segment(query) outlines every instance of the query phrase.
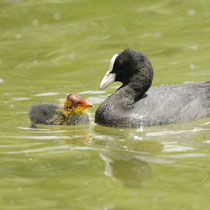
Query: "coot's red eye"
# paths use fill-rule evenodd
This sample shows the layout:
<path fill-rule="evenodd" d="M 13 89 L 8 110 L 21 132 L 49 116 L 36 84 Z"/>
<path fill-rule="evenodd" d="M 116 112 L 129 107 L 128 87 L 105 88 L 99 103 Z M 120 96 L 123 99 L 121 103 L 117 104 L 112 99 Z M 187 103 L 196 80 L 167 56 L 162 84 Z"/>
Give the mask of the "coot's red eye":
<path fill-rule="evenodd" d="M 123 61 L 121 60 L 119 60 L 118 65 L 118 67 L 123 67 Z"/>

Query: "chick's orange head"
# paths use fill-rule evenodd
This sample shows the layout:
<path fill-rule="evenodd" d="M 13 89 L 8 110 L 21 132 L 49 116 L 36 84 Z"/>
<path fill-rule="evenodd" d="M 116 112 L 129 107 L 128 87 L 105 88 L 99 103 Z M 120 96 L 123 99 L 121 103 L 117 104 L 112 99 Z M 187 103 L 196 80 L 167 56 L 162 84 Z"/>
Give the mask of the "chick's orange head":
<path fill-rule="evenodd" d="M 83 98 L 75 94 L 69 94 L 66 98 L 65 103 L 65 107 L 69 107 L 67 108 L 74 107 L 74 108 L 79 107 L 88 108 L 93 106 L 92 104 L 88 102 Z"/>

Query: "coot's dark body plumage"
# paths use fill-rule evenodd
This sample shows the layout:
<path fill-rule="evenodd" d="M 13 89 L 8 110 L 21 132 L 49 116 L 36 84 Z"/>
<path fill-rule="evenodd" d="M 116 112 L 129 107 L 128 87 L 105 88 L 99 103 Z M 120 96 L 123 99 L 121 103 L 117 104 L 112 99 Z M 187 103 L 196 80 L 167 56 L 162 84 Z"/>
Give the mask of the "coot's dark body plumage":
<path fill-rule="evenodd" d="M 101 84 L 101 89 L 105 88 L 114 81 L 120 81 L 124 84 L 105 100 L 98 108 L 95 115 L 95 122 L 101 125 L 120 127 L 138 127 L 142 125 L 148 126 L 165 124 L 183 122 L 210 116 L 210 81 L 193 83 L 188 83 L 181 85 L 169 85 L 151 88 L 150 88 L 153 76 L 153 68 L 148 58 L 143 54 L 134 50 L 126 50 L 114 57 L 112 63 Z"/>

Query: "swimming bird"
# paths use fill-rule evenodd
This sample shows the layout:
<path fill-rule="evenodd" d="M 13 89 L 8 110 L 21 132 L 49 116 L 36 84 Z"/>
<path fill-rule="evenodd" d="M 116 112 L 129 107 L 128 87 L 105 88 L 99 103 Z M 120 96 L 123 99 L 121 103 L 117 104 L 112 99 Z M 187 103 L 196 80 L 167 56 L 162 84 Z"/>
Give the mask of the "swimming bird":
<path fill-rule="evenodd" d="M 104 89 L 113 82 L 118 81 L 122 82 L 122 85 L 99 106 L 95 115 L 95 122 L 101 125 L 117 127 L 132 127 L 149 126 L 183 122 L 210 116 L 210 81 L 198 82 L 192 82 L 180 85 L 162 85 L 158 87 L 154 87 L 150 88 L 153 78 L 153 67 L 147 56 L 142 53 L 135 50 L 128 49 L 113 56 L 111 60 L 109 68 L 100 84 L 100 89 Z"/>
<path fill-rule="evenodd" d="M 52 104 L 41 104 L 32 106 L 29 111 L 29 115 L 30 119 L 33 124 L 58 125 L 74 125 L 85 124 L 90 122 L 90 117 L 86 110 L 88 107 L 92 107 L 92 104 L 88 102 L 83 98 L 75 94 L 69 94 L 66 98 L 61 104 L 62 105 Z"/>

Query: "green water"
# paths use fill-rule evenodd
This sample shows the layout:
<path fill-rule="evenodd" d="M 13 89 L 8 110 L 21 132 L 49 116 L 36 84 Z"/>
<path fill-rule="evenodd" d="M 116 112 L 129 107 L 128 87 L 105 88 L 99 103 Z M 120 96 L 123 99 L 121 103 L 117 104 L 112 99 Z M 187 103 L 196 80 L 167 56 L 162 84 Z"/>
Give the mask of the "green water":
<path fill-rule="evenodd" d="M 209 199 L 210 191 L 210 118 L 191 122 L 165 126 L 134 129 L 119 129 L 102 127 L 94 124 L 94 114 L 99 104 L 118 87 L 120 83 L 116 83 L 103 91 L 99 91 L 99 84 L 109 65 L 110 58 L 128 47 L 145 53 L 153 64 L 155 75 L 153 86 L 164 84 L 179 84 L 189 81 L 201 81 L 210 79 L 210 0 L 191 1 L 183 0 L 155 0 L 151 1 L 141 0 L 118 1 L 104 0 L 0 0 L 0 209 L 7 210 L 69 209 L 76 210 L 133 210 L 144 209 L 155 210 L 182 209 L 186 210 L 199 209 L 206 210 L 210 209 Z M 68 93 L 77 93 L 96 105 L 90 111 L 92 118 L 90 125 L 78 126 L 38 126 L 38 129 L 30 129 L 30 122 L 27 115 L 28 109 L 34 104 L 44 102 L 58 103 Z"/>

